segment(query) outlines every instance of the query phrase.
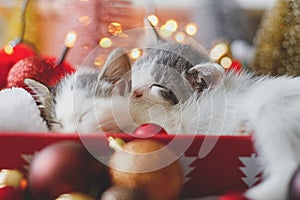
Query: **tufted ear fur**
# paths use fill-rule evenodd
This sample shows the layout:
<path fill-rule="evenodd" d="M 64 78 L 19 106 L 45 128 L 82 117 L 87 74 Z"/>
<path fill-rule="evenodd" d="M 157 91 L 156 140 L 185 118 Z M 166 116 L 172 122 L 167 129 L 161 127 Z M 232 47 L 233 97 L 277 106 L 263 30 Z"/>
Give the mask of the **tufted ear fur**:
<path fill-rule="evenodd" d="M 190 69 L 191 72 L 195 70 L 197 71 L 198 75 L 198 81 L 197 79 L 198 84 L 202 84 L 206 87 L 203 88 L 213 88 L 220 83 L 223 79 L 225 75 L 225 72 L 223 67 L 216 63 L 210 62 L 205 63 L 199 64 Z"/>
<path fill-rule="evenodd" d="M 27 78 L 25 80 L 24 78 L 24 83 L 36 94 L 37 100 L 37 101 L 43 105 L 47 104 L 48 100 L 50 99 L 52 94 L 47 86 L 33 79 Z"/>
<path fill-rule="evenodd" d="M 160 36 L 151 22 L 146 18 L 144 19 L 144 23 L 146 34 L 146 41 L 148 45 L 152 45 L 158 42 L 159 41 L 164 41 L 164 39 L 160 37 Z"/>
<path fill-rule="evenodd" d="M 124 95 L 126 89 L 130 90 L 131 72 L 131 63 L 129 58 L 125 52 L 125 51 L 119 48 L 117 48 L 111 52 L 107 59 L 101 72 L 101 73 L 100 77 L 108 80 L 114 84 L 115 85 L 114 89 L 121 95 Z"/>

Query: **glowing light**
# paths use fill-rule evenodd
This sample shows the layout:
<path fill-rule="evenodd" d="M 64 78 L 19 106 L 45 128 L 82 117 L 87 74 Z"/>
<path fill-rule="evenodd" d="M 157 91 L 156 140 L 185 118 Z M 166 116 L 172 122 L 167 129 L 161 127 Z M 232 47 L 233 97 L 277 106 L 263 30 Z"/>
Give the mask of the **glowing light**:
<path fill-rule="evenodd" d="M 180 43 L 184 42 L 185 38 L 185 34 L 184 34 L 180 32 L 178 32 L 177 34 L 176 32 L 175 39 L 176 41 Z"/>
<path fill-rule="evenodd" d="M 165 25 L 166 29 L 172 32 L 175 32 L 177 30 L 178 26 L 176 21 L 174 20 L 168 20 Z"/>
<path fill-rule="evenodd" d="M 224 43 L 220 43 L 218 44 L 211 50 L 210 55 L 213 60 L 218 60 L 228 52 L 228 48 L 226 44 Z"/>
<path fill-rule="evenodd" d="M 78 19 L 78 21 L 84 25 L 84 26 L 88 26 L 91 22 L 92 21 L 90 17 L 88 16 L 80 16 Z"/>
<path fill-rule="evenodd" d="M 95 58 L 94 63 L 95 66 L 99 67 L 103 65 L 105 61 L 103 57 L 101 56 L 99 56 Z"/>
<path fill-rule="evenodd" d="M 164 38 L 168 37 L 172 35 L 172 31 L 168 30 L 166 27 L 166 25 L 162 25 L 160 29 L 160 33 L 161 37 L 165 37 Z"/>
<path fill-rule="evenodd" d="M 112 46 L 112 42 L 110 38 L 106 37 L 104 37 L 100 40 L 99 45 L 104 48 L 108 48 Z"/>
<path fill-rule="evenodd" d="M 14 50 L 13 51 L 13 47 L 9 44 L 6 44 L 4 47 L 4 52 L 9 55 L 12 55 Z"/>
<path fill-rule="evenodd" d="M 64 42 L 65 46 L 69 48 L 73 47 L 77 38 L 77 33 L 74 31 L 69 31 L 66 37 L 65 36 L 65 40 Z"/>
<path fill-rule="evenodd" d="M 155 26 L 157 25 L 159 21 L 157 16 L 155 15 L 149 15 L 147 18 L 151 23 L 154 27 Z"/>
<path fill-rule="evenodd" d="M 196 34 L 197 32 L 197 25 L 194 23 L 190 23 L 186 25 L 185 30 L 187 34 L 191 36 Z"/>
<path fill-rule="evenodd" d="M 108 32 L 109 32 L 113 35 L 117 35 L 121 33 L 122 33 L 123 29 L 122 31 L 122 27 L 120 23 L 116 22 L 113 22 L 109 24 L 108 27 Z"/>
<path fill-rule="evenodd" d="M 138 59 L 142 54 L 142 53 L 141 49 L 137 48 L 133 48 L 135 49 L 132 49 L 129 55 L 130 58 L 134 60 Z"/>
<path fill-rule="evenodd" d="M 232 61 L 229 57 L 225 57 L 221 59 L 220 63 L 225 69 L 229 69 L 232 65 Z"/>

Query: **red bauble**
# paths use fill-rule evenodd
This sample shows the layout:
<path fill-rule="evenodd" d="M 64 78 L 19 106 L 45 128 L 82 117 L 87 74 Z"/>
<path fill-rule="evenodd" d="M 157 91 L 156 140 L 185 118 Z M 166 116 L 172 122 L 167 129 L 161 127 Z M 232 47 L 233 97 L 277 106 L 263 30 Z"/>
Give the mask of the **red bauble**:
<path fill-rule="evenodd" d="M 56 199 L 59 195 L 75 191 L 84 193 L 88 193 L 97 191 L 102 192 L 110 186 L 109 177 L 106 166 L 97 160 L 86 150 L 84 146 L 79 143 L 72 141 L 63 141 L 47 146 L 34 156 L 29 168 L 28 182 L 30 191 L 34 200 L 51 200 Z"/>
<path fill-rule="evenodd" d="M 25 78 L 31 78 L 43 83 L 49 86 L 55 86 L 59 80 L 68 74 L 73 73 L 75 70 L 71 65 L 65 62 L 59 65 L 55 64 L 56 59 L 51 57 L 45 57 L 33 56 L 21 60 L 16 63 L 11 69 L 8 75 L 7 80 L 7 87 L 21 87 L 26 88 L 24 81 Z"/>
<path fill-rule="evenodd" d="M 136 129 L 133 133 L 133 136 L 140 138 L 148 138 L 152 137 L 156 135 L 167 135 L 167 133 L 165 129 L 158 125 L 156 124 L 151 123 L 147 124 L 143 124 Z"/>
<path fill-rule="evenodd" d="M 4 47 L 0 49 L 0 89 L 6 86 L 7 82 L 7 77 L 10 70 L 15 63 L 22 59 L 36 55 L 35 51 L 30 47 L 23 43 L 20 43 L 13 47 L 11 47 L 12 52 L 8 53 L 7 52 Z"/>

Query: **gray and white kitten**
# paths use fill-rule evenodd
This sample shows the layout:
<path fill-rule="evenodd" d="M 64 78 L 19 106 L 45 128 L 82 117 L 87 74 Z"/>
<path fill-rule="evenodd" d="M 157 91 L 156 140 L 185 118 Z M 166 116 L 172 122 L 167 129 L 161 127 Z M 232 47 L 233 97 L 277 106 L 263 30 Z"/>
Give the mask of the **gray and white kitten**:
<path fill-rule="evenodd" d="M 160 50 L 153 50 L 148 57 L 143 58 L 134 65 L 132 73 L 133 90 L 130 102 L 131 113 L 140 113 L 134 116 L 134 120 L 139 123 L 146 123 L 153 122 L 162 126 L 170 133 L 193 134 L 226 135 L 240 135 L 242 129 L 244 133 L 253 134 L 254 145 L 260 158 L 263 171 L 263 181 L 247 191 L 245 195 L 252 200 L 283 200 L 288 198 L 288 185 L 293 173 L 300 164 L 300 78 L 287 76 L 275 77 L 263 76 L 259 77 L 249 72 L 243 72 L 239 74 L 232 72 L 225 74 L 223 69 L 215 64 L 204 70 L 201 63 L 190 68 L 199 72 L 198 77 L 203 78 L 202 74 L 205 74 L 205 80 L 209 86 L 205 90 L 191 94 L 187 98 L 181 98 L 185 88 L 177 88 L 180 92 L 173 91 L 172 83 L 177 83 L 179 76 L 165 75 L 165 69 L 161 70 L 157 67 L 157 63 L 165 61 L 175 68 L 178 68 L 176 60 L 181 58 Z M 157 44 L 161 47 L 168 44 Z M 177 45 L 170 44 L 173 49 Z M 179 72 L 185 73 L 188 69 Z"/>
<path fill-rule="evenodd" d="M 139 124 L 146 120 L 150 121 L 147 111 L 155 105 L 159 106 L 158 110 L 161 110 L 163 105 L 173 105 L 185 102 L 195 91 L 200 95 L 203 91 L 211 88 L 219 82 L 223 75 L 222 67 L 211 61 L 207 53 L 201 47 L 196 45 L 195 42 L 190 44 L 184 44 L 168 41 L 162 39 L 148 20 L 145 19 L 147 42 L 151 46 L 146 49 L 145 54 L 132 65 L 132 93 L 134 97 L 130 109 L 131 115 L 134 121 Z M 140 107 L 145 107 L 143 116 L 142 120 L 133 113 L 142 112 L 135 109 Z M 153 120 L 161 120 L 156 117 L 152 117 Z"/>
<path fill-rule="evenodd" d="M 125 115 L 126 103 L 128 100 L 129 89 L 128 84 L 130 80 L 130 70 L 131 68 L 130 61 L 125 53 L 119 49 L 115 49 L 110 55 L 102 70 L 93 68 L 83 67 L 79 68 L 75 73 L 67 76 L 62 80 L 53 88 L 49 88 L 41 83 L 31 79 L 25 79 L 25 83 L 36 93 L 36 96 L 42 110 L 42 114 L 46 121 L 51 131 L 60 132 L 77 133 L 93 133 L 101 131 L 110 132 L 120 132 L 120 126 L 125 128 L 131 124 L 127 116 L 122 118 L 123 112 Z M 118 122 L 114 119 L 119 118 Z"/>

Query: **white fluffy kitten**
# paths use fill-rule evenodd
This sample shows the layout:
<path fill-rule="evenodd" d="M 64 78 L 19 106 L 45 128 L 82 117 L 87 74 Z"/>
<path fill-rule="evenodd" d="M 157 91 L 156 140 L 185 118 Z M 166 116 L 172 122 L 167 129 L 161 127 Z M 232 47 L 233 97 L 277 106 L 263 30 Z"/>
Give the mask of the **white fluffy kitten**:
<path fill-rule="evenodd" d="M 25 82 L 36 94 L 36 96 L 42 110 L 42 115 L 51 131 L 60 132 L 77 133 L 95 133 L 100 131 L 111 132 L 121 132 L 120 126 L 124 129 L 132 130 L 130 118 L 127 117 L 128 89 L 127 84 L 130 80 L 130 62 L 126 54 L 121 49 L 117 49 L 112 52 L 102 70 L 92 68 L 84 67 L 79 68 L 75 73 L 66 77 L 59 82 L 57 86 L 53 88 L 49 88 L 41 83 L 31 79 L 26 79 Z"/>
<path fill-rule="evenodd" d="M 261 163 L 264 171 L 263 181 L 259 184 L 246 192 L 246 196 L 250 199 L 257 200 L 264 200 L 268 199 L 277 200 L 287 199 L 288 184 L 293 173 L 300 163 L 300 78 L 294 78 L 285 76 L 279 77 L 272 77 L 266 76 L 258 77 L 250 73 L 242 72 L 241 74 L 231 73 L 225 74 L 221 67 L 214 65 L 204 66 L 201 64 L 193 66 L 190 70 L 197 70 L 199 78 L 206 85 L 200 93 L 194 93 L 188 90 L 189 99 L 181 98 L 186 94 L 184 88 L 177 88 L 177 92 L 173 92 L 169 85 L 173 82 L 178 82 L 178 80 L 168 80 L 164 86 L 161 79 L 155 79 L 156 70 L 161 72 L 159 77 L 164 77 L 164 70 L 160 70 L 155 63 L 149 63 L 146 66 L 144 61 L 140 66 L 145 73 L 149 66 L 148 73 L 141 74 L 140 71 L 133 68 L 133 94 L 130 101 L 130 111 L 134 115 L 133 119 L 139 124 L 153 122 L 162 125 L 169 133 L 206 134 L 232 134 L 236 135 L 240 134 L 239 130 L 243 129 L 248 133 L 253 133 L 254 143 L 257 151 L 261 159 Z M 144 77 L 139 77 L 138 84 L 135 84 L 136 77 L 144 75 Z M 191 88 L 198 92 L 192 84 Z"/>

